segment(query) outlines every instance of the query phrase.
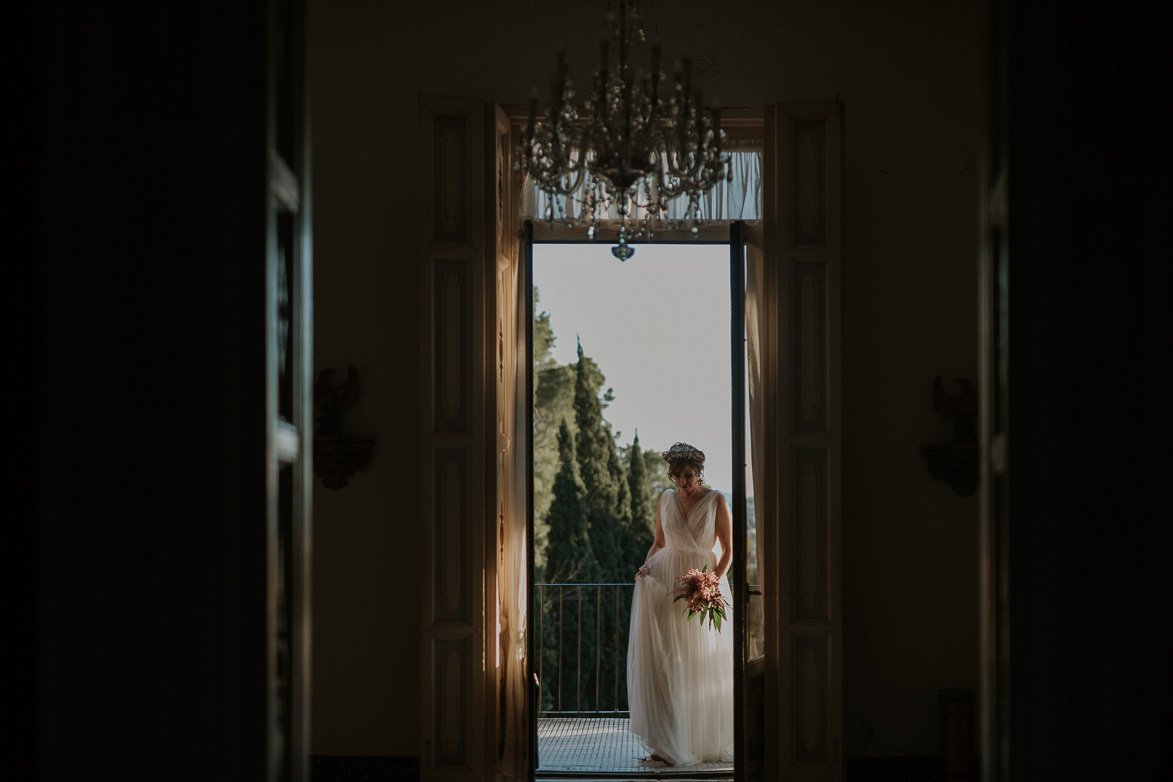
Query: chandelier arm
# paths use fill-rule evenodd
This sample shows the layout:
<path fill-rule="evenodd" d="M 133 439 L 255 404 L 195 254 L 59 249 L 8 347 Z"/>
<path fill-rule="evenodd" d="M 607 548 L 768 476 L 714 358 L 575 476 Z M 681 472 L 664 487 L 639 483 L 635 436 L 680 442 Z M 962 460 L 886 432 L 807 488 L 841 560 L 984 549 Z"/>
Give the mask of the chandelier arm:
<path fill-rule="evenodd" d="M 582 150 L 577 157 L 573 154 L 575 149 L 584 150 L 586 142 L 576 140 L 575 135 L 565 136 L 568 132 L 563 130 L 562 137 L 551 137 L 545 152 L 551 161 L 541 169 L 551 169 L 551 173 L 560 176 L 571 174 L 583 168 L 586 154 Z"/>
<path fill-rule="evenodd" d="M 572 153 L 566 157 L 566 162 L 560 169 L 558 182 L 566 184 L 560 184 L 557 191 L 560 195 L 567 196 L 574 194 L 583 186 L 584 178 L 589 175 L 588 152 L 592 144 L 592 128 L 588 125 L 583 131 L 578 144 L 579 154 L 576 161 Z M 575 145 L 572 140 L 568 147 L 572 151 Z"/>
<path fill-rule="evenodd" d="M 697 156 L 694 151 L 690 150 L 687 146 L 678 144 L 673 148 L 668 149 L 665 158 L 665 171 L 667 175 L 685 181 L 696 179 L 699 169 L 695 163 Z M 691 159 L 692 163 L 687 162 Z"/>
<path fill-rule="evenodd" d="M 554 157 L 558 174 L 563 177 L 568 174 L 573 174 L 581 170 L 584 166 L 585 155 L 582 150 L 581 142 L 576 145 L 573 137 L 562 143 L 558 143 L 556 149 L 551 149 L 551 155 Z M 580 150 L 579 157 L 575 157 L 574 150 L 577 145 Z"/>
<path fill-rule="evenodd" d="M 697 179 L 711 169 L 724 166 L 724 159 L 721 150 L 720 137 L 705 130 L 704 118 L 698 112 L 694 125 L 697 137 L 694 148 L 692 137 L 685 131 L 677 132 L 677 146 L 675 159 L 669 157 L 669 170 L 673 175 L 689 179 Z"/>
<path fill-rule="evenodd" d="M 660 200 L 665 206 L 667 201 L 675 200 L 686 192 L 684 188 L 678 186 L 676 187 L 671 186 L 669 178 L 661 178 L 657 177 L 657 186 Z"/>
<path fill-rule="evenodd" d="M 660 64 L 660 60 L 661 52 L 658 43 L 651 46 L 651 96 L 653 109 L 658 109 L 660 104 L 659 91 L 661 81 Z"/>
<path fill-rule="evenodd" d="M 627 61 L 628 48 L 627 29 L 627 2 L 621 3 L 620 30 L 619 72 L 622 87 L 623 111 L 624 115 L 622 135 L 623 155 L 623 165 L 632 168 L 632 88 L 634 79 L 630 73 Z"/>
<path fill-rule="evenodd" d="M 572 171 L 562 172 L 553 176 L 537 177 L 539 188 L 551 195 L 567 196 L 576 192 L 581 184 L 584 170 L 581 166 Z M 573 175 L 569 178 L 565 175 Z"/>

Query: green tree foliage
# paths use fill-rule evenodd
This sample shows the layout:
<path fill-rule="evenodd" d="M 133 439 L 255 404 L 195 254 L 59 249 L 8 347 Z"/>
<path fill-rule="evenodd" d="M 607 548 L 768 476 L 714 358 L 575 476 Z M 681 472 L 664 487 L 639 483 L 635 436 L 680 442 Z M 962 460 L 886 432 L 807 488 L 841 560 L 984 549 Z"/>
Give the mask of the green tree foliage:
<path fill-rule="evenodd" d="M 654 539 L 654 504 L 667 483 L 658 452 L 641 450 L 638 439 L 623 448 L 603 414 L 615 393 L 605 386 L 605 374 L 578 344 L 576 362 L 559 366 L 552 356 L 555 339 L 549 313 L 534 311 L 533 332 L 534 433 L 533 456 L 536 584 L 559 584 L 539 587 L 540 612 L 536 620 L 542 643 L 540 662 L 543 710 L 588 711 L 626 708 L 626 649 L 633 576 Z M 598 582 L 615 586 L 585 587 L 576 585 Z"/>
<path fill-rule="evenodd" d="M 588 527 L 586 490 L 580 478 L 575 453 L 574 439 L 564 418 L 558 431 L 559 469 L 553 483 L 553 496 L 547 515 L 548 533 L 546 557 L 547 577 L 552 584 L 591 580 L 597 575 Z"/>
<path fill-rule="evenodd" d="M 543 701 L 553 708 L 560 706 L 567 711 L 590 710 L 594 708 L 595 665 L 582 665 L 583 661 L 593 661 L 599 649 L 598 636 L 591 631 L 595 626 L 596 611 L 589 588 L 547 587 L 542 595 L 542 669 L 552 674 L 543 676 Z M 553 483 L 552 499 L 547 516 L 549 528 L 546 564 L 548 583 L 569 584 L 595 581 L 599 574 L 588 529 L 586 489 L 580 478 L 574 438 L 564 418 L 558 430 L 559 468 Z M 585 683 L 587 700 L 582 701 Z"/>
<path fill-rule="evenodd" d="M 539 582 L 544 581 L 548 528 L 546 517 L 551 502 L 554 477 L 558 471 L 557 422 L 569 414 L 569 405 L 565 411 L 554 411 L 558 385 L 557 378 L 552 376 L 558 368 L 552 355 L 555 339 L 548 312 L 538 312 L 539 293 L 536 286 L 533 290 L 534 312 L 531 335 L 533 353 L 532 380 L 534 399 L 533 463 L 534 505 L 534 545 L 535 571 Z"/>
<path fill-rule="evenodd" d="M 557 437 L 560 422 L 564 419 L 570 422 L 571 432 L 577 436 L 574 409 L 574 400 L 577 364 L 558 365 L 553 356 L 556 337 L 552 329 L 549 312 L 538 312 L 539 291 L 534 287 L 535 302 L 532 338 L 534 355 L 533 374 L 534 393 L 533 462 L 535 540 L 534 541 L 535 574 L 538 584 L 546 579 L 546 543 L 549 529 L 546 517 L 552 500 L 554 479 L 559 469 L 559 456 Z M 601 388 L 605 380 L 602 372 L 590 357 L 585 357 L 585 369 L 595 389 Z"/>
<path fill-rule="evenodd" d="M 628 473 L 628 488 L 631 510 L 630 530 L 631 534 L 630 549 L 638 555 L 642 547 L 644 557 L 654 538 L 655 526 L 655 516 L 654 511 L 656 499 L 651 496 L 651 486 L 648 467 L 641 448 L 637 429 L 632 444 L 627 451 Z"/>
<path fill-rule="evenodd" d="M 614 575 L 611 568 L 620 556 L 622 536 L 616 512 L 618 486 L 610 468 L 610 454 L 615 448 L 609 429 L 602 417 L 602 401 L 590 371 L 580 342 L 577 347 L 577 357 L 574 403 L 575 422 L 577 426 L 576 453 L 580 474 L 586 490 L 588 527 L 590 531 L 591 546 L 597 561 L 606 565 L 600 576 L 608 580 Z"/>
<path fill-rule="evenodd" d="M 626 469 L 620 457 L 611 426 L 605 422 L 608 468 L 615 490 L 615 501 L 610 518 L 614 536 L 613 557 L 602 569 L 608 582 L 618 584 L 631 583 L 639 564 L 643 562 L 644 553 L 639 552 L 632 524 L 631 493 Z M 614 601 L 610 609 L 600 617 L 599 630 L 601 637 L 599 642 L 604 660 L 616 663 L 610 670 L 600 665 L 600 687 L 622 703 L 626 703 L 626 655 L 631 603 L 631 591 L 626 588 L 613 592 L 617 598 L 622 593 L 623 599 Z M 610 701 L 601 694 L 599 699 L 605 703 Z"/>
<path fill-rule="evenodd" d="M 675 487 L 667 473 L 667 466 L 660 453 L 654 450 L 645 450 L 643 455 L 648 477 L 649 493 L 654 524 L 655 509 L 663 492 Z"/>
<path fill-rule="evenodd" d="M 633 562 L 635 539 L 632 527 L 632 515 L 631 496 L 626 467 L 620 457 L 609 423 L 606 427 L 608 435 L 608 470 L 616 487 L 614 507 L 612 513 L 615 519 L 616 533 L 615 559 L 611 564 L 608 580 L 619 583 L 627 581 L 634 571 L 633 564 L 638 565 L 643 559 Z"/>
<path fill-rule="evenodd" d="M 650 546 L 654 530 L 655 513 L 660 498 L 664 491 L 674 487 L 667 474 L 667 467 L 659 452 L 651 449 L 641 451 L 637 441 L 621 449 L 623 461 L 627 464 L 629 476 L 638 470 L 642 473 L 642 479 L 637 482 L 629 478 L 629 485 L 633 487 L 633 520 L 641 516 L 636 509 L 638 502 L 635 498 L 636 491 L 634 487 L 643 486 L 643 498 L 648 510 L 649 526 L 650 531 L 646 548 Z M 636 453 L 640 454 L 642 466 L 638 468 L 633 465 Z"/>
<path fill-rule="evenodd" d="M 556 339 L 551 325 L 549 312 L 537 312 L 540 296 L 537 286 L 533 288 L 534 320 L 532 331 L 532 343 L 535 371 L 547 368 L 555 364 L 552 354 Z"/>

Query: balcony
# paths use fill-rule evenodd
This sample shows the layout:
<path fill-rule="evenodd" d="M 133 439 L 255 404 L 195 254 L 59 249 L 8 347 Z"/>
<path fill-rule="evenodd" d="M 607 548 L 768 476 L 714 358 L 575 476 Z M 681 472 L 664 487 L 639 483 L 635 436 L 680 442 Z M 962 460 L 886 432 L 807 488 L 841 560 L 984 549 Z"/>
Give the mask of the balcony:
<path fill-rule="evenodd" d="M 649 752 L 630 730 L 626 686 L 626 654 L 633 583 L 536 584 L 538 607 L 536 630 L 540 645 L 537 670 L 542 689 L 538 728 L 538 758 L 537 779 L 619 779 L 646 778 L 729 779 L 734 771 L 731 763 L 704 763 L 681 769 L 643 760 Z"/>

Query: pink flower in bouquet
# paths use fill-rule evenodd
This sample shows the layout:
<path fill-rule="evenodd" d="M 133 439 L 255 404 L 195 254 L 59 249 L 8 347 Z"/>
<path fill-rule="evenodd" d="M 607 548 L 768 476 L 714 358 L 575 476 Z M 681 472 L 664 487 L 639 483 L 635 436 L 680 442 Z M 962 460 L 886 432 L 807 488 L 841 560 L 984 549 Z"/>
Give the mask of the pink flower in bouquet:
<path fill-rule="evenodd" d="M 686 600 L 688 607 L 686 611 L 687 620 L 698 614 L 702 615 L 702 624 L 707 618 L 710 628 L 714 626 L 720 631 L 721 623 L 727 617 L 725 608 L 727 603 L 721 594 L 718 576 L 706 566 L 702 570 L 692 569 L 678 578 L 680 585 L 677 591 L 677 597 L 673 600 Z"/>

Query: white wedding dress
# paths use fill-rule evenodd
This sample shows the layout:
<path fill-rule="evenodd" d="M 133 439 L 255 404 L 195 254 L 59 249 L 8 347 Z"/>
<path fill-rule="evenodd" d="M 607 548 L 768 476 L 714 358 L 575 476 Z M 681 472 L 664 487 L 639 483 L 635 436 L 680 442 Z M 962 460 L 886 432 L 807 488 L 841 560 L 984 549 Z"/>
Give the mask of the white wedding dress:
<path fill-rule="evenodd" d="M 648 560 L 649 575 L 636 579 L 631 616 L 628 656 L 628 688 L 631 718 L 630 729 L 641 738 L 649 751 L 680 767 L 706 761 L 732 761 L 734 744 L 733 707 L 733 635 L 731 606 L 720 631 L 700 621 L 700 615 L 687 622 L 685 601 L 674 602 L 679 576 L 694 568 L 716 568 L 716 516 L 724 497 L 715 489 L 700 499 L 685 518 L 675 491 L 667 490 L 660 498 L 659 509 L 666 545 Z M 721 594 L 730 601 L 728 579 L 721 577 Z"/>

